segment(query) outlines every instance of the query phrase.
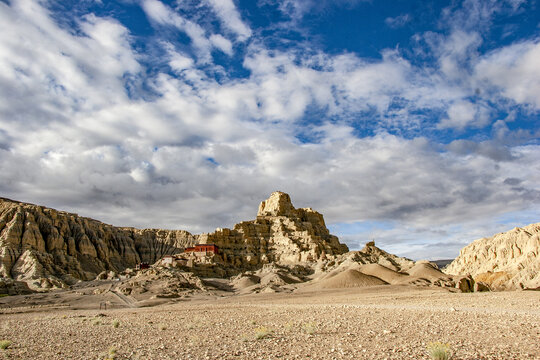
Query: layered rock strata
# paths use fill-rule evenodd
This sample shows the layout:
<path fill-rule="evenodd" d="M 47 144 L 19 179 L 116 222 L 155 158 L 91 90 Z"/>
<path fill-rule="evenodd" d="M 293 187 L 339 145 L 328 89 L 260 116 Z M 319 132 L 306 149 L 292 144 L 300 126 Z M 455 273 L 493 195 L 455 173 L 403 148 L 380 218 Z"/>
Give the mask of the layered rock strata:
<path fill-rule="evenodd" d="M 282 192 L 275 192 L 266 200 L 261 202 L 256 219 L 251 221 L 245 221 L 235 225 L 232 229 L 218 229 L 213 233 L 200 235 L 197 239 L 199 243 L 215 244 L 219 247 L 223 263 L 227 265 L 241 269 L 254 269 L 268 263 L 273 263 L 289 265 L 306 262 L 312 262 L 348 252 L 346 244 L 341 244 L 336 236 L 331 235 L 326 227 L 322 214 L 310 208 L 294 208 L 289 195 Z"/>
<path fill-rule="evenodd" d="M 141 262 L 153 263 L 165 255 L 177 253 L 187 246 L 191 246 L 196 242 L 194 236 L 185 231 L 175 231 L 152 229 L 119 228 L 73 214 L 30 204 L 26 204 L 0 198 L 0 277 L 24 281 L 34 288 L 43 288 L 58 286 L 78 280 L 90 280 L 103 271 L 120 271 L 128 267 L 132 267 Z"/>
<path fill-rule="evenodd" d="M 488 284 L 494 289 L 540 288 L 540 223 L 535 223 L 522 228 L 515 228 L 507 232 L 497 234 L 491 237 L 476 240 L 462 249 L 459 256 L 443 271 L 449 274 L 470 274 L 477 280 Z"/>
<path fill-rule="evenodd" d="M 214 275 L 228 275 L 259 268 L 268 263 L 291 264 L 328 259 L 348 251 L 347 246 L 339 242 L 338 238 L 330 234 L 321 214 L 309 208 L 294 209 L 288 194 L 275 191 L 268 200 L 261 202 L 256 220 L 240 222 L 231 229 L 220 229 L 210 234 L 194 235 L 182 230 L 120 228 L 74 214 L 55 210 L 36 205 L 20 203 L 6 199 L 0 199 L 0 277 L 27 282 L 33 289 L 42 288 L 61 287 L 79 280 L 90 280 L 104 272 L 120 272 L 141 262 L 155 263 L 165 255 L 177 254 L 197 243 L 211 243 L 219 246 L 219 253 L 216 257 L 217 264 L 206 265 L 205 269 Z"/>

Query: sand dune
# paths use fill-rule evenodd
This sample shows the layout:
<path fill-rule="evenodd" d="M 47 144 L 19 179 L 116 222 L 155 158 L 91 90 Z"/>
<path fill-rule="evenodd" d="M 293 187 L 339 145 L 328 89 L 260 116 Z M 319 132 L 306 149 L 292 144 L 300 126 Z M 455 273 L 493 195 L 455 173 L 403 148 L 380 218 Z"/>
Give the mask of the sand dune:
<path fill-rule="evenodd" d="M 445 279 L 450 277 L 448 276 L 438 269 L 432 264 L 426 261 L 418 261 L 412 268 L 407 271 L 410 276 L 418 278 L 423 278 L 431 280 L 434 279 Z"/>
<path fill-rule="evenodd" d="M 313 286 L 320 289 L 344 288 L 361 287 L 369 286 L 382 285 L 387 284 L 388 283 L 376 277 L 369 275 L 364 274 L 356 270 L 348 269 L 330 277 L 327 277 L 321 281 L 315 282 Z"/>
<path fill-rule="evenodd" d="M 359 271 L 364 274 L 376 277 L 386 282 L 391 284 L 395 284 L 399 283 L 408 278 L 407 275 L 390 269 L 382 265 L 378 264 L 367 264 L 359 267 Z"/>

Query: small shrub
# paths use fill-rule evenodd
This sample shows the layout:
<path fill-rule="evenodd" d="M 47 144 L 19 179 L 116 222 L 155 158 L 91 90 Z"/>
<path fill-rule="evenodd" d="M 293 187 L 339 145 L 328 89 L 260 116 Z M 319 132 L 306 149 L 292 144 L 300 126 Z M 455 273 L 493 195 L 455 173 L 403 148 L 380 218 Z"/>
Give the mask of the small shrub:
<path fill-rule="evenodd" d="M 271 330 L 266 327 L 262 326 L 255 329 L 255 338 L 258 340 L 266 338 L 270 336 L 271 334 Z"/>
<path fill-rule="evenodd" d="M 159 324 L 158 328 L 163 331 L 164 330 L 168 329 L 166 328 L 168 327 L 164 324 Z"/>
<path fill-rule="evenodd" d="M 94 319 L 92 323 L 94 325 L 101 325 L 101 320 L 99 319 Z"/>
<path fill-rule="evenodd" d="M 8 340 L 1 340 L 0 343 L 0 349 L 4 350 L 8 348 L 10 345 L 11 347 L 12 342 Z"/>
<path fill-rule="evenodd" d="M 287 322 L 284 327 L 286 327 L 284 328 L 288 331 L 292 331 L 294 328 L 294 324 L 291 322 Z"/>
<path fill-rule="evenodd" d="M 450 344 L 447 344 L 439 342 L 430 342 L 427 346 L 427 351 L 432 360 L 447 360 L 451 358 Z"/>
<path fill-rule="evenodd" d="M 0 298 L 9 296 L 9 294 L 0 294 Z"/>
<path fill-rule="evenodd" d="M 108 354 L 105 358 L 105 360 L 112 360 L 116 359 L 116 353 L 117 351 L 115 347 L 111 347 L 108 352 Z"/>
<path fill-rule="evenodd" d="M 115 328 L 118 328 L 120 325 L 120 321 L 118 319 L 114 319 L 112 322 L 112 326 Z"/>
<path fill-rule="evenodd" d="M 316 332 L 317 328 L 317 324 L 314 322 L 310 322 L 303 325 L 302 328 L 305 333 L 309 335 L 312 335 Z"/>

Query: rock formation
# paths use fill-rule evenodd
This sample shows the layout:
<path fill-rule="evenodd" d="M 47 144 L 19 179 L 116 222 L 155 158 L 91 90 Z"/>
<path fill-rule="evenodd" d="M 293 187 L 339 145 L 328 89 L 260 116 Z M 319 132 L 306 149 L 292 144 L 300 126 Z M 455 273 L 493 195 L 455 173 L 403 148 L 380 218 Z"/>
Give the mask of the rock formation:
<path fill-rule="evenodd" d="M 459 256 L 444 270 L 449 274 L 471 274 L 476 281 L 486 283 L 493 289 L 540 288 L 540 222 L 522 228 L 518 228 L 486 238 L 478 239 L 462 249 Z"/>
<path fill-rule="evenodd" d="M 119 228 L 73 214 L 30 204 L 26 204 L 0 198 L 0 277 L 27 282 L 33 288 L 59 287 L 79 280 L 90 280 L 103 271 L 120 271 L 128 267 L 133 267 L 141 261 L 153 263 L 164 255 L 178 252 L 187 246 L 192 246 L 195 242 L 195 237 L 185 231 L 174 231 L 151 229 L 140 230 L 132 228 Z"/>
<path fill-rule="evenodd" d="M 311 209 L 294 209 L 288 194 L 276 192 L 261 203 L 256 220 L 241 222 L 232 229 L 220 229 L 210 234 L 194 235 L 182 230 L 172 230 L 120 228 L 74 214 L 0 198 L 0 278 L 12 279 L 26 282 L 34 289 L 42 288 L 61 287 L 79 280 L 92 280 L 100 273 L 112 271 L 118 272 L 142 262 L 154 263 L 165 255 L 180 253 L 187 247 L 193 246 L 197 243 L 213 243 L 220 247 L 220 265 L 226 269 L 216 268 L 222 276 L 259 268 L 268 263 L 293 264 L 328 258 L 348 251 L 347 246 L 339 243 L 338 238 L 329 234 L 321 214 Z M 211 266 L 206 270 L 217 274 Z"/>
<path fill-rule="evenodd" d="M 292 264 L 315 261 L 330 258 L 336 255 L 345 253 L 349 250 L 346 245 L 340 243 L 337 237 L 330 234 L 326 226 L 322 215 L 310 208 L 303 208 L 295 209 L 288 194 L 281 192 L 275 192 L 266 200 L 261 202 L 256 220 L 245 221 L 235 225 L 232 229 L 219 229 L 210 234 L 203 234 L 198 237 L 198 243 L 215 244 L 219 247 L 224 264 L 244 270 L 257 268 L 267 263 Z"/>

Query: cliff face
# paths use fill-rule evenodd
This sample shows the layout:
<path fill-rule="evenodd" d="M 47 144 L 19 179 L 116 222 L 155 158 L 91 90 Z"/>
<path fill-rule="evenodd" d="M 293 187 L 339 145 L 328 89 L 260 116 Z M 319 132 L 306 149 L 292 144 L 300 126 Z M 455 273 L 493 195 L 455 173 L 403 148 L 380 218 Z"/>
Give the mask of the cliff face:
<path fill-rule="evenodd" d="M 120 271 L 128 267 L 132 267 L 142 261 L 153 263 L 164 255 L 176 253 L 195 243 L 195 237 L 185 231 L 174 231 L 151 229 L 140 230 L 131 228 L 119 228 L 73 214 L 54 210 L 35 205 L 22 203 L 0 198 L 0 277 L 26 281 L 33 288 L 56 286 L 72 282 L 77 279 L 88 280 L 95 278 L 97 274 L 103 271 Z"/>
<path fill-rule="evenodd" d="M 503 289 L 524 288 L 540 288 L 540 222 L 522 228 L 518 228 L 486 238 L 476 240 L 461 250 L 459 255 L 444 271 L 449 274 L 470 274 L 478 281 L 486 282 L 493 288 Z"/>
<path fill-rule="evenodd" d="M 73 214 L 0 198 L 0 277 L 27 282 L 33 289 L 64 286 L 77 280 L 91 280 L 104 271 L 119 272 L 140 262 L 154 263 L 165 255 L 180 253 L 187 247 L 200 243 L 212 243 L 218 245 L 222 262 L 228 269 L 240 271 L 257 268 L 267 263 L 295 264 L 299 262 L 313 261 L 348 252 L 347 246 L 339 243 L 338 238 L 329 234 L 321 214 L 309 208 L 295 210 L 288 194 L 276 192 L 261 203 L 256 220 L 241 222 L 232 229 L 219 229 L 212 234 L 193 235 L 185 231 L 150 229 L 119 228 Z"/>
<path fill-rule="evenodd" d="M 301 262 L 312 261 L 340 254 L 346 253 L 348 249 L 346 245 L 340 243 L 337 237 L 330 234 L 326 226 L 322 215 L 310 208 L 303 208 L 295 209 L 291 202 L 289 195 L 281 192 L 274 192 L 269 199 L 261 202 L 256 220 L 245 221 L 235 225 L 233 229 L 219 229 L 215 232 L 210 234 L 203 234 L 198 237 L 198 242 L 215 244 L 219 247 L 225 264 L 240 268 L 255 268 L 264 264 L 274 262 L 280 264 L 295 264 Z"/>

